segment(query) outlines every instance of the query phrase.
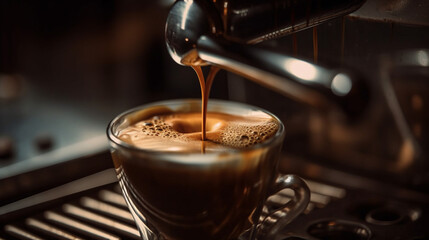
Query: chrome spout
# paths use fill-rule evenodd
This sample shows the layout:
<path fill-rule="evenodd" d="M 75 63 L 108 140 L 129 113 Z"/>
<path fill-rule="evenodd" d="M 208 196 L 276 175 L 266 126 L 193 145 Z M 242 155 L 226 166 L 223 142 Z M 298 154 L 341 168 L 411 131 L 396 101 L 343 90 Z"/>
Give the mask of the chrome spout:
<path fill-rule="evenodd" d="M 349 116 L 353 118 L 361 113 L 365 108 L 368 98 L 368 89 L 364 82 L 355 75 L 348 72 L 328 69 L 312 63 L 279 53 L 275 51 L 250 44 L 293 31 L 303 24 L 308 27 L 318 24 L 335 16 L 334 12 L 338 14 L 345 14 L 357 8 L 364 1 L 358 0 L 341 1 L 333 0 L 327 2 L 327 6 L 323 12 L 308 12 L 307 21 L 292 23 L 285 21 L 281 27 L 274 28 L 268 19 L 266 24 L 269 34 L 263 31 L 258 34 L 250 34 L 245 36 L 235 29 L 233 22 L 229 25 L 228 18 L 231 14 L 228 9 L 223 12 L 219 10 L 219 1 L 215 4 L 209 1 L 183 0 L 176 2 L 170 11 L 166 25 L 166 42 L 170 55 L 180 65 L 215 65 L 219 67 L 236 73 L 267 87 L 303 102 L 319 108 L 325 108 L 334 106 L 343 110 Z M 234 3 L 245 5 L 245 1 L 221 1 L 225 8 Z M 243 13 L 245 15 L 242 20 L 249 19 L 249 30 L 255 22 L 254 18 Z M 289 1 L 276 1 L 285 4 L 293 4 Z M 265 6 L 266 1 L 258 1 Z M 303 15 L 302 11 L 295 10 Z M 280 8 L 286 11 L 284 6 Z M 265 11 L 261 9 L 254 11 Z M 343 6 L 344 1 L 347 6 Z M 249 8 L 248 12 L 254 8 Z"/>
<path fill-rule="evenodd" d="M 366 0 L 327 0 L 323 1 L 315 0 L 298 1 L 292 0 L 278 0 L 272 1 L 258 0 L 254 1 L 242 0 L 220 0 L 216 1 L 202 0 L 179 0 L 172 6 L 167 19 L 165 32 L 167 47 L 172 58 L 178 63 L 184 65 L 203 65 L 207 63 L 198 58 L 197 40 L 202 36 L 216 36 L 234 42 L 244 44 L 253 44 L 270 39 L 276 38 L 320 24 L 334 18 L 346 15 L 357 10 Z"/>
<path fill-rule="evenodd" d="M 219 39 L 214 39 L 207 36 L 202 36 L 197 43 L 199 57 L 205 61 L 229 71 L 236 73 L 249 79 L 263 86 L 271 89 L 294 99 L 320 109 L 328 109 L 334 107 L 339 109 L 352 119 L 360 115 L 365 109 L 368 103 L 370 93 L 365 81 L 358 74 L 342 69 L 330 69 L 304 60 L 278 53 L 270 49 L 259 47 L 255 45 L 251 46 L 233 43 Z"/>

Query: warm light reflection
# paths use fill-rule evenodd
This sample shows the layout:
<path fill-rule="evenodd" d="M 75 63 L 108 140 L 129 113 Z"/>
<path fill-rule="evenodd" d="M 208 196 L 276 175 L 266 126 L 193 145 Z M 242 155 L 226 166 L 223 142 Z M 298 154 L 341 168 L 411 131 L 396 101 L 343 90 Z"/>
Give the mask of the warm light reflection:
<path fill-rule="evenodd" d="M 105 190 L 101 190 L 99 193 L 99 197 L 104 201 L 118 205 L 123 207 L 127 207 L 125 200 L 123 196 L 117 193 L 111 191 Z"/>
<path fill-rule="evenodd" d="M 64 204 L 63 207 L 64 212 L 68 214 L 81 219 L 85 221 L 92 222 L 94 223 L 103 225 L 110 228 L 124 233 L 128 233 L 130 235 L 134 237 L 139 237 L 140 235 L 138 231 L 135 227 L 127 225 L 112 219 L 103 216 L 73 205 L 71 204 Z"/>
<path fill-rule="evenodd" d="M 350 78 L 346 75 L 341 73 L 339 74 L 337 74 L 333 79 L 331 85 L 331 90 L 336 94 L 340 96 L 343 96 L 349 93 L 352 87 L 352 83 Z"/>
<path fill-rule="evenodd" d="M 284 66 L 287 71 L 299 78 L 306 81 L 316 81 L 317 73 L 317 69 L 312 65 L 304 61 L 295 59 L 288 59 L 284 61 Z"/>
<path fill-rule="evenodd" d="M 183 15 L 181 25 L 181 29 L 184 30 L 185 30 L 186 20 L 188 19 L 188 15 L 189 11 L 190 8 L 193 3 L 193 0 L 185 0 L 186 5 L 183 11 Z"/>
<path fill-rule="evenodd" d="M 429 57 L 427 53 L 428 52 L 426 52 L 422 50 L 419 50 L 417 56 L 418 54 L 418 61 L 421 66 L 429 66 Z"/>
<path fill-rule="evenodd" d="M 117 217 L 130 222 L 134 223 L 133 217 L 132 216 L 130 212 L 113 206 L 89 197 L 82 197 L 80 201 L 81 205 L 89 209 L 92 209 L 105 214 Z"/>
<path fill-rule="evenodd" d="M 172 146 L 170 147 L 166 147 L 167 152 L 168 151 L 175 152 L 179 152 L 183 150 L 183 148 L 181 147 L 176 146 Z"/>
<path fill-rule="evenodd" d="M 69 239 L 78 240 L 82 240 L 82 239 L 63 231 L 53 226 L 32 218 L 28 218 L 27 220 L 26 218 L 26 224 L 31 227 L 36 229 L 41 230 L 54 236 L 63 239 Z"/>
<path fill-rule="evenodd" d="M 108 233 L 106 233 L 90 226 L 72 219 L 56 213 L 51 211 L 46 211 L 44 215 L 46 219 L 59 224 L 64 225 L 75 230 L 86 233 L 91 236 L 98 239 L 108 239 L 119 240 L 121 239 L 117 237 Z"/>

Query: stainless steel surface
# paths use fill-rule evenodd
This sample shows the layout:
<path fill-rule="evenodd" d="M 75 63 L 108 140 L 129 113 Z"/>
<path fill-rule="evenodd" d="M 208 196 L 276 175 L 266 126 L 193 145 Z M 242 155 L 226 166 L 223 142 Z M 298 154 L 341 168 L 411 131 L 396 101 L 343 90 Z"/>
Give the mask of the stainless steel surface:
<path fill-rule="evenodd" d="M 214 39 L 207 36 L 201 36 L 197 42 L 198 50 L 198 54 L 201 59 L 209 63 L 243 76 L 273 90 L 299 101 L 321 109 L 339 109 L 345 113 L 349 118 L 356 118 L 365 111 L 369 101 L 370 95 L 370 90 L 364 80 L 358 75 L 350 71 L 329 69 L 304 60 L 278 53 L 274 50 L 255 46 L 236 44 L 224 41 L 220 39 Z"/>
<path fill-rule="evenodd" d="M 170 55 L 177 63 L 185 65 L 215 65 L 243 76 L 264 86 L 305 103 L 324 109 L 335 107 L 342 110 L 354 118 L 364 112 L 369 96 L 369 90 L 364 81 L 356 74 L 340 70 L 331 70 L 303 60 L 267 49 L 244 44 L 247 40 L 242 38 L 240 43 L 234 43 L 228 39 L 227 34 L 222 31 L 221 18 L 225 29 L 233 28 L 235 32 L 241 31 L 234 26 L 224 26 L 230 22 L 221 16 L 212 16 L 217 13 L 213 5 L 203 1 L 178 1 L 173 6 L 168 15 L 166 26 L 166 42 Z M 336 1 L 319 5 L 322 7 L 325 4 L 333 9 L 329 9 L 329 13 L 324 14 L 308 11 L 306 26 L 311 26 L 336 16 L 341 16 L 357 8 L 362 2 L 348 2 Z M 293 9 L 295 6 L 291 3 L 282 2 L 277 4 L 285 9 L 275 9 L 266 13 L 267 17 L 271 14 L 282 14 L 282 10 L 287 11 L 287 6 Z M 246 18 L 246 13 L 241 21 L 247 24 L 240 27 L 255 25 L 252 17 Z M 260 6 L 253 4 L 255 11 L 264 11 L 269 6 Z M 225 2 L 225 6 L 245 4 L 239 1 Z M 290 24 L 287 32 L 295 26 L 295 30 L 299 29 L 298 25 Z M 341 11 L 343 6 L 348 6 L 347 11 Z M 258 41 L 265 40 L 268 37 L 260 37 Z M 249 7 L 246 11 L 252 12 L 253 8 Z M 312 7 L 311 2 L 305 3 Z M 338 11 L 333 11 L 337 5 Z M 302 24 L 306 23 L 303 18 Z"/>
<path fill-rule="evenodd" d="M 422 7 L 416 13 L 419 23 L 414 22 L 410 29 L 421 28 L 423 34 L 426 20 L 420 12 L 427 10 L 426 4 L 420 2 L 398 1 L 391 2 L 374 0 L 364 4 L 370 6 L 378 3 L 379 11 L 391 11 L 392 15 L 399 14 L 404 17 L 393 22 L 386 18 L 383 24 L 390 27 L 389 38 L 385 38 L 376 44 L 381 27 L 375 27 L 373 33 L 365 36 L 363 45 L 369 46 L 369 52 L 359 52 L 362 46 L 356 45 L 355 59 L 362 57 L 362 62 L 351 60 L 353 67 L 360 66 L 362 72 L 366 72 L 374 101 L 367 107 L 369 92 L 364 84 L 360 85 L 360 81 L 354 81 L 356 77 L 347 75 L 341 82 L 354 82 L 350 85 L 360 90 L 348 92 L 341 97 L 336 96 L 339 92 L 332 88 L 335 77 L 313 78 L 307 82 L 298 76 L 311 73 L 314 68 L 318 76 L 325 76 L 331 72 L 305 61 L 306 67 L 295 66 L 289 69 L 283 64 L 286 60 L 281 58 L 281 54 L 270 52 L 263 48 L 231 42 L 240 40 L 229 38 L 226 32 L 219 31 L 222 27 L 229 26 L 229 22 L 225 23 L 227 13 L 219 12 L 224 17 L 219 19 L 211 11 L 210 6 L 194 1 L 177 2 L 170 11 L 166 26 L 166 40 L 170 55 L 180 64 L 188 65 L 213 64 L 243 76 L 269 88 L 305 102 L 325 106 L 332 102 L 341 103 L 340 107 L 356 120 L 358 116 L 363 116 L 356 125 L 351 125 L 328 108 L 310 113 L 308 117 L 311 150 L 319 157 L 327 157 L 337 163 L 346 159 L 349 166 L 371 172 L 378 171 L 383 173 L 401 175 L 391 177 L 406 185 L 418 185 L 425 186 L 429 183 L 427 173 L 428 165 L 424 163 L 426 157 L 424 152 L 417 142 L 402 112 L 407 110 L 402 109 L 394 98 L 395 92 L 408 91 L 404 89 L 393 89 L 387 78 L 393 69 L 385 69 L 383 61 L 379 61 L 379 55 L 371 54 L 378 51 L 377 47 L 392 41 L 395 26 L 391 23 L 408 24 L 412 15 L 410 9 Z M 357 20 L 356 16 L 341 19 L 341 28 L 335 29 L 340 39 L 340 59 L 344 57 L 344 52 L 348 50 L 344 43 L 347 31 L 354 31 L 355 27 L 344 27 L 348 18 L 352 22 Z M 420 49 L 412 61 L 419 64 L 414 67 L 427 68 L 417 61 L 425 61 L 425 49 Z M 423 142 L 427 143 L 424 123 L 417 123 L 413 131 L 423 136 Z M 398 47 L 390 47 L 385 51 L 394 50 L 403 49 L 403 43 L 412 42 L 400 36 Z M 357 29 L 352 37 L 356 39 L 362 38 L 364 26 Z M 399 57 L 403 61 L 410 61 L 414 54 L 410 53 Z M 427 78 L 426 70 L 419 71 L 419 78 Z M 245 11 L 243 18 L 243 23 L 247 19 L 251 27 L 252 22 Z M 415 101 L 422 102 L 420 94 L 414 94 Z M 409 46 L 429 46 L 423 43 L 406 45 Z M 397 56 L 387 54 L 387 58 L 398 59 Z M 299 59 L 291 58 L 291 62 L 301 63 Z M 427 87 L 427 83 L 419 90 L 424 92 Z M 314 32 L 313 35 L 313 51 L 317 51 L 314 45 Z M 348 84 L 340 84 L 343 88 L 347 89 Z M 277 42 L 275 50 L 282 47 Z M 421 119 L 428 114 L 423 111 Z M 230 5 L 220 9 L 228 10 Z M 205 19 L 203 12 L 209 13 Z M 370 21 L 366 25 L 376 24 Z M 330 34 L 328 40 L 334 40 Z M 261 6 L 259 11 L 266 11 Z M 285 82 L 281 79 L 294 80 Z M 219 21 L 224 25 L 219 25 Z"/>
<path fill-rule="evenodd" d="M 235 34 L 241 30 L 235 26 L 228 26 L 230 22 L 225 15 L 236 13 L 216 12 L 215 5 L 202 1 L 177 1 L 170 10 L 165 29 L 166 34 L 165 39 L 170 56 L 179 64 L 188 65 L 214 65 L 243 76 L 273 90 L 307 104 L 324 109 L 336 108 L 346 112 L 348 117 L 355 118 L 360 115 L 366 108 L 369 96 L 369 90 L 364 81 L 356 74 L 340 70 L 332 70 L 294 57 L 279 53 L 274 49 L 270 49 L 243 44 L 249 42 L 246 38 L 239 39 L 241 43 L 234 43 L 227 37 L 230 27 Z M 308 6 L 306 18 L 301 19 L 296 24 L 292 21 L 285 22 L 283 28 L 276 29 L 271 25 L 273 33 L 255 38 L 250 42 L 266 40 L 273 36 L 280 36 L 284 33 L 299 30 L 301 25 L 309 27 L 335 17 L 344 15 L 361 5 L 361 1 L 334 1 L 327 3 L 319 4 L 321 8 L 328 7 L 320 12 L 312 12 L 310 7 L 317 3 L 306 2 Z M 269 4 L 261 2 L 260 5 L 254 3 L 247 6 L 242 6 L 245 12 L 238 22 L 240 27 L 245 28 L 242 32 L 247 32 L 256 24 L 252 11 L 260 13 L 266 11 L 263 19 L 267 18 L 272 14 L 282 15 L 283 13 L 303 6 L 296 6 L 291 2 L 279 2 L 273 6 L 278 6 L 282 9 L 270 8 Z M 224 1 L 224 7 L 246 5 L 245 2 L 235 1 Z"/>
<path fill-rule="evenodd" d="M 72 159 L 76 159 L 80 157 L 84 157 L 95 153 L 99 153 L 108 150 L 108 144 L 106 139 L 104 135 L 100 135 L 88 139 L 84 139 L 73 144 L 70 144 L 61 148 L 54 149 L 54 150 L 31 157 L 23 161 L 18 162 L 14 164 L 4 166 L 0 168 L 0 179 L 4 179 L 24 173 L 51 166 Z"/>
<path fill-rule="evenodd" d="M 214 11 L 216 9 L 211 9 L 207 7 L 208 2 L 204 1 L 177 1 L 170 10 L 166 21 L 165 30 L 165 39 L 167 47 L 171 57 L 179 64 L 188 65 L 200 65 L 205 63 L 198 58 L 197 42 L 202 35 L 214 34 L 219 31 L 218 28 L 221 22 L 215 23 L 218 19 L 213 19 L 205 9 Z"/>
<path fill-rule="evenodd" d="M 412 130 L 412 123 L 408 121 L 404 111 L 394 90 L 395 72 L 400 74 L 400 77 L 407 77 L 411 75 L 415 78 L 420 75 L 427 81 L 429 78 L 429 49 L 420 49 L 418 50 L 413 50 L 401 51 L 396 53 L 385 55 L 381 57 L 380 72 L 380 79 L 382 86 L 382 90 L 386 100 L 387 104 L 402 138 L 402 141 L 397 160 L 395 164 L 397 168 L 406 168 L 412 166 L 424 166 L 424 162 L 429 155 L 429 153 L 422 144 L 426 144 L 428 142 L 426 133 L 415 134 Z M 418 97 L 421 93 L 415 93 L 414 96 Z M 426 91 L 429 90 L 427 87 L 428 82 L 426 82 Z"/>
<path fill-rule="evenodd" d="M 45 223 L 36 219 L 31 218 L 27 218 L 26 222 L 28 226 L 32 227 L 33 229 L 42 231 L 55 237 L 62 239 L 68 239 L 73 240 L 71 239 L 77 240 L 81 239 L 62 230 L 51 225 Z"/>
<path fill-rule="evenodd" d="M 112 163 L 110 157 L 110 152 L 103 151 L 96 154 L 90 154 L 82 157 L 79 152 L 76 159 L 64 158 L 57 155 L 58 158 L 45 159 L 41 158 L 40 161 L 47 160 L 41 168 L 34 168 L 34 164 L 28 163 L 29 167 L 25 166 L 25 161 L 7 167 L 3 167 L 1 170 L 5 170 L 9 169 L 11 172 L 5 172 L 4 178 L 0 178 L 0 184 L 3 188 L 0 192 L 0 205 L 4 205 L 13 202 L 19 203 L 19 200 L 69 182 L 81 178 L 85 179 L 89 175 L 96 173 L 111 167 Z M 97 182 L 90 179 L 82 181 L 82 186 L 91 186 L 91 184 L 97 184 Z M 93 150 L 96 146 L 90 146 L 81 147 Z M 56 193 L 55 190 L 51 193 L 53 197 L 61 192 Z M 78 152 L 83 149 L 74 149 Z M 22 166 L 20 168 L 13 166 Z M 77 153 L 72 152 L 73 155 Z M 52 163 L 50 165 L 45 163 Z M 101 142 L 104 144 L 104 140 Z"/>
<path fill-rule="evenodd" d="M 104 239 L 115 240 L 122 239 L 115 235 L 104 232 L 106 231 L 101 230 L 80 222 L 73 219 L 51 211 L 46 211 L 44 215 L 47 220 L 60 225 L 70 230 L 78 232 L 78 233 L 87 235 L 87 237 L 97 239 Z"/>
<path fill-rule="evenodd" d="M 120 192 L 119 186 L 112 178 L 115 170 L 109 169 L 80 180 L 72 182 L 36 196 L 28 198 L 28 205 L 22 205 L 18 208 L 12 208 L 8 206 L 1 207 L 2 211 L 0 215 L 0 239 L 74 239 L 140 239 L 132 217 Z M 275 240 L 293 239 L 316 240 L 321 236 L 338 236 L 342 239 L 349 239 L 357 234 L 354 230 L 357 226 L 367 231 L 364 235 L 369 234 L 374 240 L 385 239 L 395 236 L 399 239 L 425 239 L 429 233 L 425 227 L 429 220 L 425 213 L 429 212 L 429 207 L 423 198 L 415 198 L 411 201 L 396 197 L 391 197 L 373 191 L 361 190 L 340 185 L 334 185 L 316 180 L 306 180 L 311 190 L 311 203 L 305 212 L 298 217 L 295 221 L 281 231 Z M 264 213 L 277 208 L 291 199 L 290 193 L 281 191 L 269 199 L 267 204 L 264 208 Z M 82 186 L 83 182 L 98 182 L 98 185 Z M 379 222 L 367 221 L 367 215 L 379 220 Z M 391 222 L 394 217 L 401 220 Z M 60 194 L 52 196 L 55 192 Z M 5 208 L 12 211 L 4 211 Z"/>
<path fill-rule="evenodd" d="M 355 12 L 351 13 L 351 17 L 373 21 L 390 22 L 396 24 L 409 24 L 416 25 L 429 26 L 429 15 L 427 14 L 429 10 L 429 3 L 425 0 L 368 0 L 362 7 Z"/>
<path fill-rule="evenodd" d="M 276 38 L 321 24 L 338 17 L 344 16 L 356 10 L 365 3 L 365 0 L 330 0 L 321 2 L 309 0 L 309 1 L 277 0 L 273 2 L 269 2 L 261 0 L 251 2 L 244 0 L 222 0 L 215 3 L 223 25 L 223 34 L 226 39 L 243 43 L 256 43 Z"/>
<path fill-rule="evenodd" d="M 317 25 L 333 18 L 345 15 L 359 8 L 364 1 L 362 0 L 354 0 L 340 1 L 332 0 L 321 3 L 316 1 L 309 1 L 301 2 L 286 0 L 275 1 L 267 3 L 266 1 L 254 1 L 250 2 L 237 0 L 233 1 L 222 1 L 214 2 L 193 0 L 195 1 L 177 1 L 171 9 L 167 19 L 166 28 L 166 40 L 167 46 L 172 57 L 178 64 L 195 65 L 203 64 L 198 58 L 198 41 L 201 36 L 217 36 L 232 41 L 243 43 L 255 43 L 274 38 L 280 37 L 288 33 L 294 32 Z"/>
<path fill-rule="evenodd" d="M 0 237 L 7 237 L 11 234 L 19 239 L 31 238 L 29 239 L 43 239 L 47 236 L 65 239 L 82 239 L 86 238 L 105 239 L 139 239 L 139 233 L 134 225 L 134 221 L 119 190 L 119 185 L 115 184 L 111 186 L 113 173 L 115 172 L 111 169 L 104 171 L 39 194 L 18 202 L 0 208 L 0 224 L 4 220 L 12 222 L 0 229 Z M 12 217 L 7 220 L 6 216 L 36 207 L 40 205 L 55 201 L 85 191 L 88 193 L 79 195 L 65 203 L 55 204 L 31 214 L 25 214 L 19 217 L 17 221 Z M 311 181 L 312 200 L 314 194 L 320 195 L 328 189 L 335 195 L 345 193 L 345 189 Z M 284 196 L 280 193 L 272 197 L 268 206 L 277 207 L 282 205 L 292 199 Z M 307 207 L 305 214 L 310 214 L 316 207 Z M 328 203 L 322 205 L 316 204 L 317 208 L 322 208 L 326 207 Z M 334 196 L 327 195 L 329 198 Z"/>
<path fill-rule="evenodd" d="M 115 172 L 111 168 L 76 180 L 65 184 L 36 194 L 29 197 L 0 206 L 0 215 L 5 215 L 17 210 L 22 209 L 28 208 L 32 206 L 57 199 L 72 194 L 82 191 L 101 186 L 108 183 L 116 182 L 117 180 Z M 105 196 L 103 195 L 102 198 L 109 199 L 114 199 L 114 198 L 108 195 Z M 115 199 L 118 203 L 120 201 Z M 102 192 L 102 194 L 107 194 L 103 192 Z M 108 194 L 111 192 L 106 193 Z"/>
<path fill-rule="evenodd" d="M 75 217 L 84 221 L 89 221 L 97 225 L 101 226 L 105 228 L 110 228 L 115 231 L 117 231 L 126 236 L 132 238 L 139 238 L 140 235 L 138 230 L 130 226 L 103 216 L 84 209 L 71 204 L 64 204 L 61 209 L 67 214 L 71 216 Z"/>

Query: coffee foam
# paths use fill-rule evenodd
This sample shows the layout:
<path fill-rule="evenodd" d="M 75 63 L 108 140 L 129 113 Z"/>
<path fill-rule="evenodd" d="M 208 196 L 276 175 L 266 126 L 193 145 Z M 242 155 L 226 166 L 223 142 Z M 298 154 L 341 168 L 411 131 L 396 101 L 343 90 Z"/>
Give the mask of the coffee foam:
<path fill-rule="evenodd" d="M 251 121 L 253 122 L 245 121 L 236 121 L 226 125 L 226 127 L 218 137 L 211 139 L 215 142 L 225 145 L 237 148 L 245 148 L 262 142 L 274 135 L 278 128 L 278 124 L 276 122 L 272 121 L 263 122 L 259 121 Z"/>
<path fill-rule="evenodd" d="M 127 127 L 120 132 L 119 136 L 122 140 L 139 148 L 156 151 L 183 152 L 200 152 L 202 143 L 201 138 L 201 113 L 177 113 L 154 116 Z M 232 115 L 216 112 L 209 112 L 207 115 L 206 130 L 206 140 L 204 144 L 205 151 L 221 151 L 227 149 L 235 149 L 246 148 L 256 144 L 261 143 L 275 134 L 278 129 L 279 125 L 277 121 L 267 114 L 252 116 L 240 116 Z"/>

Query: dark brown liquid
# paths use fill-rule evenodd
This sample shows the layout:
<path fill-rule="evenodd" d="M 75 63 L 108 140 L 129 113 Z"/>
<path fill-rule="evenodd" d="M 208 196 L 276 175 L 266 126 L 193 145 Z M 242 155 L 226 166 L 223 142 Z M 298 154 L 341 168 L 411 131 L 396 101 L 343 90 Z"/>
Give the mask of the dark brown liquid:
<path fill-rule="evenodd" d="M 127 149 L 119 149 L 112 154 L 121 185 L 127 198 L 133 203 L 131 207 L 144 216 L 149 223 L 159 230 L 159 234 L 169 240 L 217 240 L 236 239 L 244 231 L 257 221 L 269 186 L 274 182 L 277 157 L 281 147 L 281 143 L 265 148 L 237 152 L 236 149 L 247 148 L 251 145 L 265 141 L 278 131 L 279 123 L 271 116 L 262 112 L 246 110 L 247 114 L 233 115 L 220 112 L 207 112 L 206 152 L 221 152 L 217 154 L 200 154 L 199 147 L 201 140 L 201 112 L 176 112 L 155 110 L 156 115 L 150 116 L 120 131 L 119 138 L 142 149 L 163 153 L 170 152 L 168 160 L 164 160 L 158 155 L 131 151 Z"/>
<path fill-rule="evenodd" d="M 262 205 L 267 195 L 268 186 L 272 185 L 275 177 L 276 159 L 280 146 L 279 146 L 262 154 L 258 152 L 248 152 L 231 159 L 226 158 L 199 164 L 188 164 L 181 162 L 161 162 L 154 158 L 136 155 L 120 151 L 112 153 L 121 185 L 127 198 L 133 203 L 135 211 L 143 215 L 149 224 L 157 229 L 162 236 L 169 240 L 217 240 L 236 239 L 245 230 L 258 220 Z"/>
<path fill-rule="evenodd" d="M 206 82 L 200 67 L 193 67 L 199 79 L 202 96 L 201 112 L 172 112 L 162 107 L 150 110 L 153 114 L 137 121 L 133 120 L 134 124 L 123 129 L 119 133 L 120 139 L 140 149 L 158 152 L 152 154 L 122 149 L 111 152 L 125 197 L 129 200 L 131 211 L 146 219 L 142 220 L 159 235 L 168 240 L 236 240 L 240 234 L 257 222 L 268 190 L 276 177 L 277 156 L 281 147 L 280 140 L 269 146 L 240 152 L 236 151 L 269 140 L 278 130 L 280 125 L 278 121 L 268 114 L 256 110 L 244 109 L 240 115 L 233 115 L 220 112 L 206 112 L 210 89 L 214 78 L 219 69 L 215 67 L 211 68 Z M 217 152 L 219 154 L 200 154 L 200 152 L 207 153 Z M 164 154 L 166 159 L 159 155 Z"/>

